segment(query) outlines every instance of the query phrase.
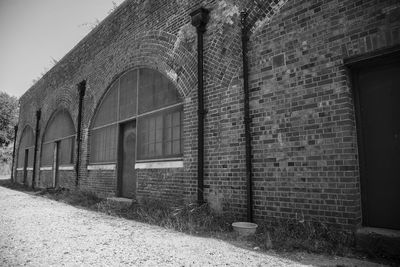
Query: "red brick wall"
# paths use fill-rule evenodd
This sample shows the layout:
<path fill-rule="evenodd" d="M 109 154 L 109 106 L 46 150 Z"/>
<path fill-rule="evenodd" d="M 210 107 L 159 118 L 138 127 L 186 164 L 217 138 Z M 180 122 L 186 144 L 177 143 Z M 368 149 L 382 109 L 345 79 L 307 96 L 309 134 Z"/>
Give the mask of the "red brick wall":
<path fill-rule="evenodd" d="M 356 131 L 349 75 L 343 63 L 344 58 L 400 44 L 400 9 L 397 1 L 313 1 L 273 1 L 272 6 L 278 7 L 285 2 L 282 9 L 267 7 L 259 9 L 250 5 L 250 20 L 254 22 L 249 44 L 250 85 L 254 179 L 254 213 L 257 221 L 270 221 L 279 218 L 311 219 L 346 226 L 360 224 L 361 216 Z M 59 107 L 69 110 L 76 126 L 78 98 L 76 84 L 86 78 L 87 89 L 84 101 L 80 173 L 79 188 L 93 191 L 104 197 L 116 195 L 116 170 L 87 170 L 89 159 L 89 129 L 98 104 L 111 83 L 128 69 L 145 67 L 156 69 L 171 78 L 184 100 L 184 168 L 155 170 L 138 170 L 138 197 L 155 198 L 175 204 L 197 200 L 197 80 L 195 40 L 189 38 L 187 43 L 178 32 L 185 25 L 190 24 L 189 12 L 202 4 L 212 10 L 211 17 L 205 37 L 205 160 L 205 197 L 215 210 L 235 213 L 240 218 L 244 218 L 246 211 L 245 155 L 244 139 L 240 28 L 237 14 L 232 17 L 233 23 L 222 23 L 213 15 L 218 8 L 214 1 L 191 1 L 177 6 L 174 1 L 154 1 L 149 7 L 128 0 L 83 40 L 21 98 L 20 129 L 27 123 L 35 125 L 34 111 L 40 107 L 43 112 L 40 128 L 39 144 L 48 119 Z M 59 172 L 65 186 L 73 186 L 75 172 Z M 41 182 L 48 175 L 38 171 Z M 40 145 L 38 155 L 40 160 Z"/>

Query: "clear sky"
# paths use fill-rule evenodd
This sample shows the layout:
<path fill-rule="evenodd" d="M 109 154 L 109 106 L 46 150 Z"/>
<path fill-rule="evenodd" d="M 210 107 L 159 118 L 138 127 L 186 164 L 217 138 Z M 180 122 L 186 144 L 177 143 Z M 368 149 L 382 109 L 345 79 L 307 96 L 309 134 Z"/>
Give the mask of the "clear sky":
<path fill-rule="evenodd" d="M 96 19 L 103 20 L 114 5 L 118 5 L 124 0 L 0 0 L 0 91 L 4 91 L 11 95 L 19 97 L 30 88 L 34 80 L 53 65 L 52 58 L 59 60 L 67 53 L 91 30 L 90 26 L 94 24 Z"/>

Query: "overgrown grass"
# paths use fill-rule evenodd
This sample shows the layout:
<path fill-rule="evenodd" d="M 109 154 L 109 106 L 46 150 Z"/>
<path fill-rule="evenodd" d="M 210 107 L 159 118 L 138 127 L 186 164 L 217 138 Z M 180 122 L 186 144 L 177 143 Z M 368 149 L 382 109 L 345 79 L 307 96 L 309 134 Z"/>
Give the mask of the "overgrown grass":
<path fill-rule="evenodd" d="M 54 200 L 66 203 L 71 205 L 84 207 L 86 208 L 95 209 L 96 205 L 103 200 L 94 193 L 89 191 L 77 190 L 71 190 L 60 188 L 58 189 L 53 189 L 41 190 L 40 194 Z"/>
<path fill-rule="evenodd" d="M 162 201 L 145 199 L 131 205 L 122 204 L 114 201 L 100 198 L 93 193 L 88 191 L 60 189 L 48 189 L 33 193 L 51 199 L 105 213 L 114 216 L 118 216 L 175 230 L 191 234 L 205 235 L 219 237 L 228 241 L 239 242 L 245 241 L 248 246 L 258 247 L 262 250 L 273 249 L 279 251 L 303 251 L 336 255 L 349 255 L 354 251 L 353 236 L 349 233 L 333 228 L 321 223 L 305 221 L 300 222 L 292 220 L 281 221 L 274 225 L 260 225 L 255 235 L 247 238 L 241 237 L 232 231 L 231 224 L 236 219 L 231 215 L 221 215 L 213 212 L 207 204 L 199 206 L 195 204 L 189 204 L 173 207 Z M 32 189 L 21 185 L 3 181 L 1 185 L 21 191 L 32 191 Z"/>
<path fill-rule="evenodd" d="M 298 250 L 317 253 L 323 253 L 337 255 L 347 255 L 353 252 L 354 248 L 354 238 L 351 233 L 322 223 L 309 221 L 280 220 L 279 224 L 273 226 L 269 225 L 260 225 L 256 234 L 250 239 L 262 249 L 268 249 L 272 248 L 285 251 L 293 251 Z"/>
<path fill-rule="evenodd" d="M 211 210 L 207 204 L 199 206 L 196 204 L 189 204 L 176 207 L 171 207 L 161 201 L 147 199 L 143 199 L 140 203 L 141 204 L 135 203 L 128 207 L 126 207 L 115 202 L 107 200 L 101 202 L 97 204 L 97 210 L 113 215 L 118 215 L 130 219 L 132 219 L 151 224 L 158 225 L 163 227 L 193 234 L 212 232 L 226 232 L 231 230 L 230 226 L 232 221 L 231 217 L 217 214 Z"/>

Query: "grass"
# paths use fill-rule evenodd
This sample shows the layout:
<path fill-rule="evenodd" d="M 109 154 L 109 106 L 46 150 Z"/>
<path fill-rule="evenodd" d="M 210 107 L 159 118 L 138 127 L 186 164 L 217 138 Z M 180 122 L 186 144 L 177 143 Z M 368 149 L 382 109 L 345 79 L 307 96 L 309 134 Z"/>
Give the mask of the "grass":
<path fill-rule="evenodd" d="M 321 253 L 333 255 L 340 255 L 342 256 L 354 253 L 354 239 L 352 234 L 341 229 L 334 228 L 322 223 L 309 221 L 281 220 L 279 223 L 273 226 L 267 225 L 259 225 L 256 235 L 251 238 L 253 242 L 263 249 L 275 248 L 284 251 L 293 251 L 297 250 L 315 253 Z"/>
<path fill-rule="evenodd" d="M 141 204 L 135 203 L 128 207 L 125 207 L 113 201 L 105 200 L 97 204 L 97 210 L 112 215 L 116 215 L 135 220 L 151 224 L 158 225 L 162 227 L 192 234 L 195 234 L 211 232 L 227 232 L 231 230 L 230 227 L 231 221 L 229 217 L 217 214 L 212 211 L 207 204 L 199 206 L 196 204 L 189 204 L 176 207 L 171 207 L 164 202 L 148 199 L 144 199 L 139 203 Z"/>

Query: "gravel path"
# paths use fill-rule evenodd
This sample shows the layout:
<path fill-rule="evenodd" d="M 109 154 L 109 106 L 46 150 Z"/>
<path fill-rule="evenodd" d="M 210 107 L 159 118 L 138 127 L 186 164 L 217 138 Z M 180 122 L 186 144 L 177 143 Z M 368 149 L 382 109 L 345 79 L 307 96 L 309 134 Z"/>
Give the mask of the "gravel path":
<path fill-rule="evenodd" d="M 224 241 L 208 238 L 196 237 L 141 223 L 81 209 L 37 196 L 0 187 L 0 266 L 217 266 L 308 266 L 312 265 L 337 266 L 376 266 L 371 263 L 345 258 L 328 258 L 324 256 L 301 253 L 293 255 L 287 258 L 273 252 L 263 253 L 249 249 L 244 249 Z"/>

